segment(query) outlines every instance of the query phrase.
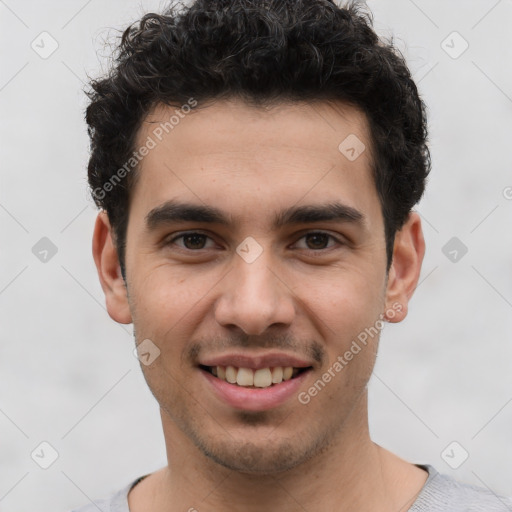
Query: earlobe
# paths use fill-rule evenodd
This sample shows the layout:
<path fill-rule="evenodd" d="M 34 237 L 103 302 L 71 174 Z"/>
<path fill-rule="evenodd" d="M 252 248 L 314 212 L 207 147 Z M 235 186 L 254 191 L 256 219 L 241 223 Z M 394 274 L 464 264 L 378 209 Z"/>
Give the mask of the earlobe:
<path fill-rule="evenodd" d="M 93 256 L 102 288 L 105 296 L 107 310 L 111 318 L 117 322 L 125 324 L 131 323 L 132 321 L 125 284 L 120 269 L 118 254 L 113 239 L 110 223 L 106 212 L 102 210 L 97 217 L 94 230 L 92 248 Z"/>
<path fill-rule="evenodd" d="M 407 221 L 395 237 L 392 264 L 389 271 L 386 295 L 386 310 L 384 314 L 386 320 L 390 322 L 400 322 L 406 317 L 408 309 L 408 303 L 414 292 L 418 282 L 425 251 L 425 244 L 419 215 L 415 212 L 411 212 Z"/>

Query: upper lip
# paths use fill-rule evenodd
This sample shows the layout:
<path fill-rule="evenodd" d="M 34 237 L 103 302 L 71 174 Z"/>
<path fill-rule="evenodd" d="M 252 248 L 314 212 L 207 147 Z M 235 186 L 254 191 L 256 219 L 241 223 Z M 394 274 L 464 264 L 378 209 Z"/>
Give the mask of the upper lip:
<path fill-rule="evenodd" d="M 199 364 L 205 366 L 229 366 L 257 369 L 272 367 L 286 367 L 305 368 L 314 365 L 310 362 L 294 355 L 282 353 L 270 353 L 254 355 L 250 355 L 246 353 L 228 353 L 220 355 L 207 357 L 200 360 Z"/>

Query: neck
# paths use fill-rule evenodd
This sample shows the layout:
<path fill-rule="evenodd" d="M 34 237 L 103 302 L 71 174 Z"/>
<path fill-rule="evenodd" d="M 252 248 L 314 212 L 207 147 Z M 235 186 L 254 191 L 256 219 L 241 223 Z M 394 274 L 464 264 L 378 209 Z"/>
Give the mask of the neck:
<path fill-rule="evenodd" d="M 137 512 L 150 506 L 152 510 L 160 512 L 207 510 L 214 512 L 227 510 L 253 512 L 269 509 L 291 512 L 302 508 L 306 510 L 368 511 L 407 510 L 406 506 L 411 505 L 426 479 L 426 472 L 403 461 L 370 440 L 367 418 L 367 396 L 365 392 L 346 423 L 339 431 L 330 446 L 306 462 L 284 472 L 271 474 L 250 474 L 238 472 L 225 468 L 204 455 L 178 427 L 166 413 L 162 411 L 162 419 L 167 450 L 168 466 L 142 481 L 130 494 L 130 510 Z"/>

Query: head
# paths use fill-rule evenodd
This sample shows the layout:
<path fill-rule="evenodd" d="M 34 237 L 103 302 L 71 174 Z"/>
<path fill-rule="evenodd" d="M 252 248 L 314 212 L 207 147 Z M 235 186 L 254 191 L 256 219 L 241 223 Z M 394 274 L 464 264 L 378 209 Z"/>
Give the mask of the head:
<path fill-rule="evenodd" d="M 164 425 L 182 433 L 209 458 L 235 470 L 263 472 L 291 468 L 324 449 L 359 406 L 374 364 L 378 335 L 373 336 L 320 397 L 267 408 L 237 408 L 205 398 L 204 365 L 222 354 L 244 351 L 255 357 L 275 349 L 298 356 L 310 368 L 303 379 L 310 384 L 327 372 L 358 336 L 382 320 L 401 321 L 418 278 L 424 248 L 419 219 L 410 212 L 422 195 L 430 166 L 424 105 L 402 56 L 393 46 L 380 40 L 371 27 L 371 17 L 352 5 L 342 9 L 329 0 L 198 0 L 190 6 L 147 15 L 124 32 L 109 76 L 93 81 L 86 115 L 91 141 L 89 181 L 95 202 L 102 210 L 95 230 L 94 253 L 110 315 L 119 322 L 133 322 L 138 344 L 149 339 L 160 355 L 149 365 L 142 365 L 147 382 L 162 408 Z M 298 417 L 307 418 L 299 428 L 300 449 L 293 441 Z M 333 399 L 340 405 L 333 411 L 324 411 Z M 178 238 L 187 229 L 196 235 Z M 253 429 L 250 443 L 245 429 Z"/>

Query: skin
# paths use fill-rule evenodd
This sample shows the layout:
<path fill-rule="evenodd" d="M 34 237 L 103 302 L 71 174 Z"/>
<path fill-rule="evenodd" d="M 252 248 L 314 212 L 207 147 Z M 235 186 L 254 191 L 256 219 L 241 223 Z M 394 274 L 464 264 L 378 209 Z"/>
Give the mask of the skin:
<path fill-rule="evenodd" d="M 407 511 L 427 479 L 427 473 L 372 442 L 368 427 L 367 385 L 375 363 L 379 335 L 370 338 L 367 345 L 306 405 L 294 396 L 278 407 L 263 411 L 246 411 L 234 408 L 216 397 L 197 365 L 199 358 L 241 349 L 251 356 L 278 349 L 309 360 L 313 367 L 299 391 L 307 391 L 350 346 L 360 333 L 381 318 L 396 323 L 406 317 L 408 304 L 418 281 L 425 248 L 419 216 L 414 211 L 396 236 L 392 266 L 387 274 L 383 214 L 371 173 L 371 143 L 365 114 L 347 105 L 323 102 L 283 104 L 270 108 L 252 107 L 238 100 L 222 100 L 189 113 L 141 162 L 140 178 L 132 192 L 126 246 L 126 287 L 121 275 L 115 243 L 106 212 L 99 212 L 94 230 L 93 253 L 110 317 L 119 323 L 133 323 L 137 344 L 149 338 L 161 352 L 151 365 L 140 364 L 146 380 L 160 407 L 169 465 L 141 481 L 129 494 L 130 510 L 177 511 L 250 511 L 272 510 Z M 191 221 L 165 224 L 152 231 L 144 225 L 147 213 L 170 199 L 217 207 L 232 217 L 229 226 Z M 336 200 L 362 213 L 362 222 L 333 220 L 272 227 L 274 213 L 299 205 L 325 205 Z M 141 145 L 160 122 L 169 119 L 175 107 L 156 105 L 137 134 Z M 355 134 L 367 148 L 355 161 L 348 160 L 337 147 L 349 134 Z M 262 253 L 249 264 L 235 250 L 250 235 L 262 247 Z M 170 240 L 186 231 L 198 231 L 207 237 Z M 306 234 L 320 231 L 333 237 L 310 238 Z"/>

